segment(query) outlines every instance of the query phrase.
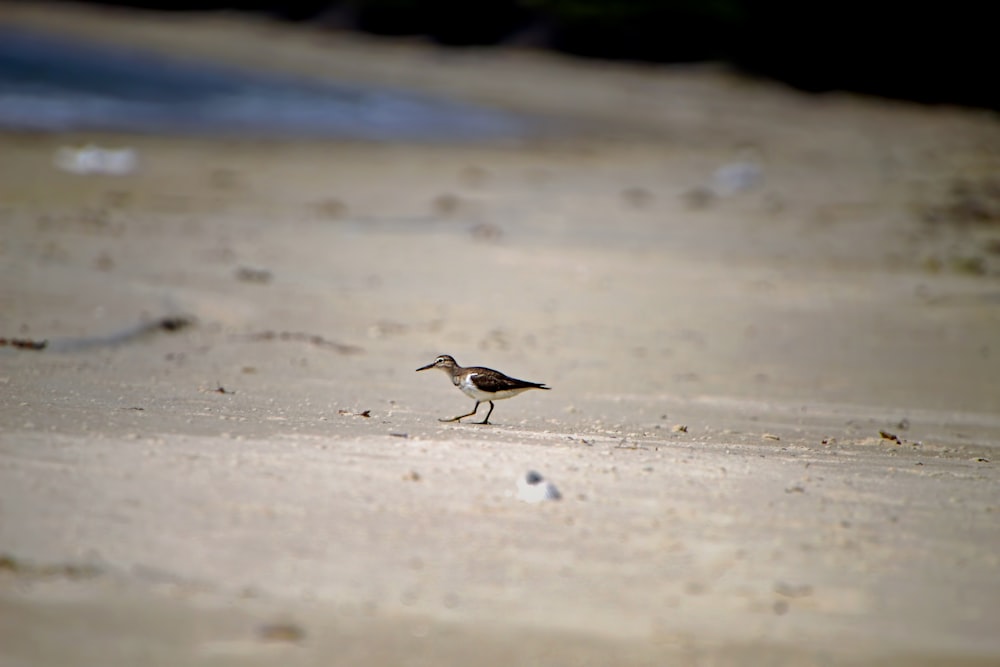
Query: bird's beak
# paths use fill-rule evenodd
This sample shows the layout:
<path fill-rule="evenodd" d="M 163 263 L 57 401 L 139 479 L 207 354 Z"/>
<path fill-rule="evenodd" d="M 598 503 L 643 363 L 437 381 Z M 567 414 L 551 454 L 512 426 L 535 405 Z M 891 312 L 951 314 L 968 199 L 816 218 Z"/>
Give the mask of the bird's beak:
<path fill-rule="evenodd" d="M 415 370 L 418 372 L 432 368 L 436 365 L 436 362 L 429 364 Z"/>

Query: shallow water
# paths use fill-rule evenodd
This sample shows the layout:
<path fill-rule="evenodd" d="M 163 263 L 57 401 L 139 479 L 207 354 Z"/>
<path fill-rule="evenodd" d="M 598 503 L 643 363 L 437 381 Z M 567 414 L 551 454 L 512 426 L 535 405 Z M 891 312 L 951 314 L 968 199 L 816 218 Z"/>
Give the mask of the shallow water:
<path fill-rule="evenodd" d="M 0 128 L 41 131 L 69 131 L 92 130 L 195 134 L 343 138 L 368 140 L 459 141 L 515 138 L 530 131 L 531 121 L 500 111 L 395 89 L 324 82 L 164 57 L 128 49 L 71 40 L 23 29 L 0 28 Z"/>

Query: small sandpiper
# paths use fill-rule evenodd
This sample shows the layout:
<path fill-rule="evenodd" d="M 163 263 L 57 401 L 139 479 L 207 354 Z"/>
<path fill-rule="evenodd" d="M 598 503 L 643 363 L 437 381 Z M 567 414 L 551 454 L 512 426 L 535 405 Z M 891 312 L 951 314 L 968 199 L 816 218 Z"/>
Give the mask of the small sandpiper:
<path fill-rule="evenodd" d="M 489 424 L 489 419 L 494 407 L 493 401 L 510 398 L 530 389 L 551 389 L 543 384 L 512 378 L 498 371 L 483 367 L 471 367 L 465 368 L 458 365 L 454 358 L 449 355 L 439 355 L 434 362 L 417 369 L 418 372 L 432 368 L 439 368 L 450 376 L 452 383 L 468 396 L 476 400 L 475 408 L 469 413 L 448 419 L 438 419 L 443 422 L 453 422 L 475 415 L 481 402 L 489 402 L 490 408 L 484 420 L 477 424 Z"/>

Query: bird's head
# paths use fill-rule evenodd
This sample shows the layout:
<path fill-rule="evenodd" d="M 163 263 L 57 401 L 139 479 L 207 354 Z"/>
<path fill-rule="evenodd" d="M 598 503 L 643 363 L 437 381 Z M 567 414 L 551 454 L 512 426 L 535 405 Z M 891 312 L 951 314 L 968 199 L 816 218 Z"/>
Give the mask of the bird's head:
<path fill-rule="evenodd" d="M 417 369 L 417 372 L 433 368 L 438 368 L 449 372 L 457 366 L 457 364 L 453 357 L 449 355 L 439 355 L 434 362 Z"/>

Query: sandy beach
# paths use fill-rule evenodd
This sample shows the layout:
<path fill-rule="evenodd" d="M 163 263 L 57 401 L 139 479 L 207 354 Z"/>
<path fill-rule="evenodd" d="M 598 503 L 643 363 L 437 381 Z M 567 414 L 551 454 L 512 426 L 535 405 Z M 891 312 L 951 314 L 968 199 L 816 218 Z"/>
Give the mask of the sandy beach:
<path fill-rule="evenodd" d="M 996 665 L 1000 656 L 1000 123 L 992 113 L 832 94 L 811 96 L 711 66 L 671 67 L 579 61 L 523 49 L 449 51 L 413 40 L 387 41 L 224 15 L 194 18 L 17 2 L 2 5 L 4 23 L 240 66 L 415 90 L 545 119 L 549 130 L 537 136 L 452 144 L 98 134 L 0 133 L 0 337 L 47 344 L 43 351 L 0 346 L 0 665 L 362 664 L 367 665 Z M 439 371 L 413 372 L 442 353 L 553 387 L 497 403 L 490 426 L 438 422 L 473 408 Z M 60 147 L 89 145 L 134 149 L 138 167 L 125 175 L 75 174 L 53 166 Z M 528 470 L 540 471 L 561 490 L 561 501 L 521 503 L 515 481 Z"/>

